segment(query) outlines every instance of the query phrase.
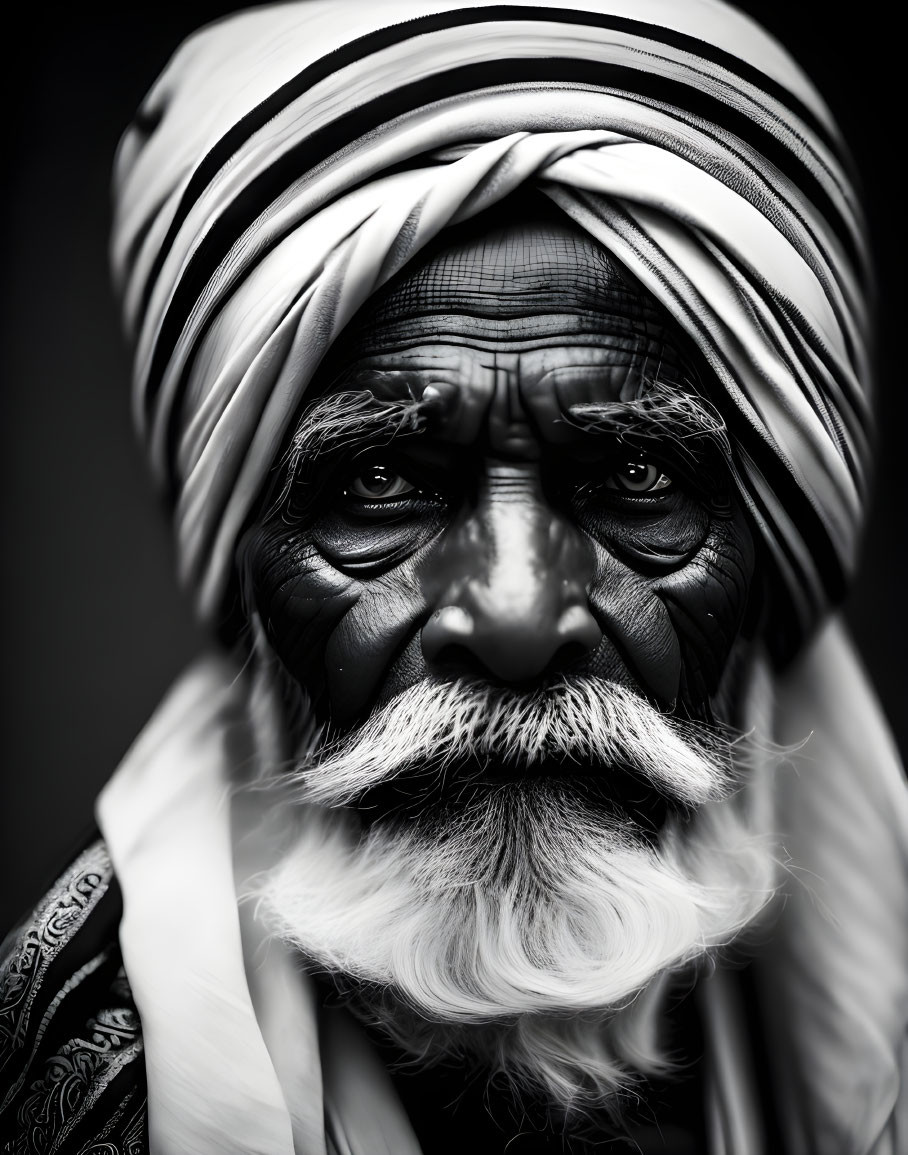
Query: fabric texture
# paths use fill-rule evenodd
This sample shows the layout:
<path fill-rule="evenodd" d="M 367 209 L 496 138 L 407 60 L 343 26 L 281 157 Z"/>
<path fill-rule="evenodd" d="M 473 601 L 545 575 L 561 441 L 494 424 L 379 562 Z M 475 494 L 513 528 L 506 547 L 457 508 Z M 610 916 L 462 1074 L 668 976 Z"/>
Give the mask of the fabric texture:
<path fill-rule="evenodd" d="M 76 857 L 21 926 L 12 931 L 0 949 L 0 1151 L 18 1155 L 147 1155 L 145 1064 L 140 1022 L 124 970 L 117 936 L 122 900 L 105 845 L 96 837 Z"/>
<path fill-rule="evenodd" d="M 561 8 L 540 3 L 456 5 L 452 0 L 308 0 L 250 11 L 204 29 L 178 50 L 124 138 L 116 167 L 113 263 L 127 329 L 135 343 L 134 410 L 157 477 L 173 503 L 181 571 L 206 619 L 219 622 L 235 597 L 232 577 L 237 541 L 293 428 L 320 360 L 362 303 L 439 233 L 532 183 L 607 247 L 676 317 L 703 354 L 717 407 L 734 437 L 737 481 L 773 576 L 767 637 L 777 656 L 786 657 L 843 590 L 854 567 L 866 489 L 870 422 L 866 242 L 844 148 L 825 105 L 795 63 L 747 17 L 715 0 L 587 0 Z"/>

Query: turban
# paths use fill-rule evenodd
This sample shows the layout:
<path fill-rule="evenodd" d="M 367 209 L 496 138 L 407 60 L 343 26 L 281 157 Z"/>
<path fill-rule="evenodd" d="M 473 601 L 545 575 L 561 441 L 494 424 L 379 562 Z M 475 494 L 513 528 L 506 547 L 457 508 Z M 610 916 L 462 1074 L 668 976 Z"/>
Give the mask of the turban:
<path fill-rule="evenodd" d="M 205 28 L 179 48 L 122 140 L 115 171 L 112 259 L 126 327 L 134 346 L 134 413 L 156 477 L 173 506 L 180 569 L 205 620 L 221 621 L 232 596 L 237 543 L 293 430 L 319 362 L 363 302 L 443 231 L 532 184 L 612 253 L 674 316 L 702 354 L 706 391 L 729 427 L 735 480 L 762 547 L 770 594 L 767 641 L 778 658 L 794 649 L 830 604 L 840 598 L 853 571 L 866 494 L 870 423 L 867 301 L 870 287 L 865 233 L 843 143 L 822 98 L 784 50 L 746 16 L 713 0 L 574 0 L 570 7 L 443 0 L 309 0 L 248 11 Z"/>

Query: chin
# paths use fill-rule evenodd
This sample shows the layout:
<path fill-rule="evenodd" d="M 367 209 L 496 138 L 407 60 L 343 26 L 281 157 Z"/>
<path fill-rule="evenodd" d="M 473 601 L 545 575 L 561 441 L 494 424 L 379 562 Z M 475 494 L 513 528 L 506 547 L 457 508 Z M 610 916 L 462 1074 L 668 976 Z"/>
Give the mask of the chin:
<path fill-rule="evenodd" d="M 423 1064 L 461 1057 L 508 1081 L 519 1094 L 540 1097 L 567 1116 L 597 1110 L 618 1115 L 624 1095 L 643 1077 L 663 1073 L 670 1066 L 660 1042 L 660 1022 L 670 977 L 695 967 L 756 922 L 774 888 L 776 864 L 772 843 L 758 821 L 766 785 L 759 777 L 687 812 L 670 811 L 654 837 L 620 807 L 594 801 L 567 776 L 536 773 L 519 780 L 509 776 L 473 789 L 459 806 L 428 806 L 420 813 L 386 814 L 365 826 L 354 807 L 299 804 L 291 847 L 258 885 L 259 911 L 271 931 L 297 949 L 313 971 L 329 975 L 359 1016 Z"/>

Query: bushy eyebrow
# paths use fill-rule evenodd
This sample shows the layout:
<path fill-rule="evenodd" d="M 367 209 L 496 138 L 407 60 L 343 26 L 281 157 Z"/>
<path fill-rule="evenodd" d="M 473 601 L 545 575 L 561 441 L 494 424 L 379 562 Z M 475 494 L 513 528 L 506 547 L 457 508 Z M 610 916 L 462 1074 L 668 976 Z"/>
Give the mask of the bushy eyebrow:
<path fill-rule="evenodd" d="M 330 455 L 390 444 L 395 439 L 424 432 L 439 408 L 439 397 L 433 390 L 392 399 L 378 397 L 368 389 L 335 392 L 316 401 L 305 411 L 283 461 L 283 485 L 274 506 L 282 506 L 293 488 L 306 480 L 317 463 Z M 641 449 L 651 442 L 670 443 L 675 453 L 693 466 L 702 462 L 707 454 L 731 461 L 732 453 L 726 425 L 720 414 L 705 400 L 672 386 L 655 383 L 639 398 L 625 401 L 579 403 L 568 407 L 563 419 L 583 432 L 606 435 Z"/>
<path fill-rule="evenodd" d="M 304 413 L 283 460 L 284 483 L 276 504 L 282 504 L 292 487 L 304 479 L 317 462 L 332 454 L 353 450 L 360 446 L 380 446 L 388 444 L 397 437 L 422 433 L 426 427 L 428 413 L 433 407 L 433 396 L 425 399 L 412 396 L 400 399 L 377 398 L 370 390 L 361 390 L 333 393 L 314 402 Z"/>
<path fill-rule="evenodd" d="M 288 456 L 288 466 L 292 471 L 301 464 L 318 456 L 355 446 L 367 441 L 371 444 L 385 444 L 398 436 L 422 432 L 425 427 L 429 403 L 414 397 L 403 399 L 380 399 L 370 391 L 358 391 L 331 394 L 314 403 L 305 413 L 291 444 Z"/>
<path fill-rule="evenodd" d="M 725 420 L 708 401 L 672 386 L 656 384 L 640 397 L 626 401 L 579 403 L 568 407 L 565 418 L 570 424 L 588 433 L 608 435 L 641 448 L 648 442 L 669 443 L 674 451 L 691 465 L 699 463 L 706 453 L 719 455 L 730 463 L 732 456 L 732 449 Z"/>

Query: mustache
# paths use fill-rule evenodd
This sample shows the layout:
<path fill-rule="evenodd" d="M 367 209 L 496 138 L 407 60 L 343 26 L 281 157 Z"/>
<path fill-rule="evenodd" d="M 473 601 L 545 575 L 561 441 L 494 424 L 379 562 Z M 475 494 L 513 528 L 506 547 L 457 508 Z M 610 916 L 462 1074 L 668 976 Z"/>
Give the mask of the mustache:
<path fill-rule="evenodd" d="M 727 795 L 733 783 L 730 741 L 714 728 L 665 715 L 634 691 L 596 676 L 575 676 L 529 692 L 464 680 L 447 682 L 421 681 L 375 709 L 356 730 L 330 741 L 295 767 L 288 784 L 299 789 L 299 801 L 328 806 L 350 806 L 369 792 L 410 774 L 433 770 L 440 776 L 462 764 L 519 766 L 528 770 L 567 763 L 615 768 L 640 779 L 668 799 L 693 808 Z"/>

